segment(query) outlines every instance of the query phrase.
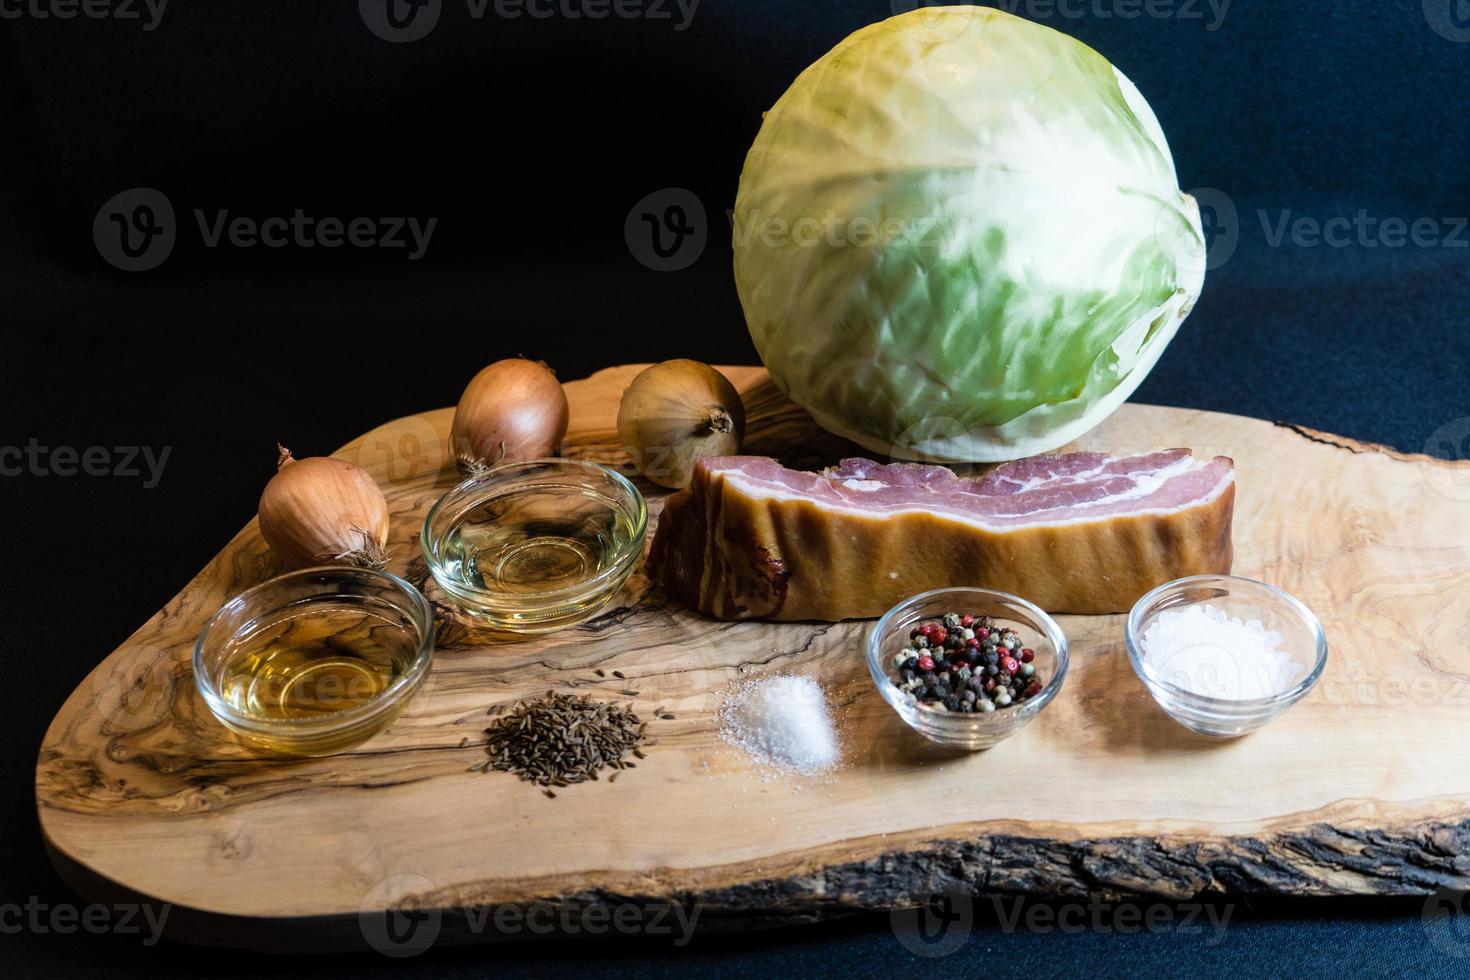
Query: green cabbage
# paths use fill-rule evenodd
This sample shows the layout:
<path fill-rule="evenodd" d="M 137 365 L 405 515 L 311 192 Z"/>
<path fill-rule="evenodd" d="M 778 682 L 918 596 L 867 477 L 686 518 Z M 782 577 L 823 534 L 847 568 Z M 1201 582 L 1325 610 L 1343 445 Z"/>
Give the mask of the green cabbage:
<path fill-rule="evenodd" d="M 921 8 L 857 31 L 802 73 L 768 113 L 744 164 L 734 214 L 735 276 L 751 335 L 775 383 L 826 428 L 881 454 L 946 461 L 993 461 L 1056 449 L 1100 423 L 1137 388 L 1194 304 L 1205 276 L 1205 244 L 1196 201 L 1180 191 L 1171 155 L 1155 115 L 1130 81 L 1095 51 L 1066 35 L 989 7 Z"/>

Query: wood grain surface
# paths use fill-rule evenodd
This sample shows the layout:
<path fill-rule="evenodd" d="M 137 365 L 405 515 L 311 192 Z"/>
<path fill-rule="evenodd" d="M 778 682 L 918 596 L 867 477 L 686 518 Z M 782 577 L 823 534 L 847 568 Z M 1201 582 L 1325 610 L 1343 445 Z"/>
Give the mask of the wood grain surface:
<path fill-rule="evenodd" d="M 898 907 L 947 891 L 1190 896 L 1213 893 L 1417 894 L 1470 885 L 1470 650 L 1470 467 L 1414 456 L 1282 424 L 1196 411 L 1128 404 L 1079 445 L 1121 451 L 1180 446 L 1237 460 L 1236 573 L 1271 581 L 1304 599 L 1322 618 L 1332 649 L 1325 675 L 1304 702 L 1255 736 L 1220 743 L 1187 733 L 1156 707 L 1126 662 L 1120 617 L 1062 617 L 1074 661 L 1063 691 L 1033 725 L 992 751 L 971 755 L 943 751 L 908 731 L 871 686 L 860 647 L 868 624 L 726 623 L 706 619 L 661 596 L 639 572 L 607 611 L 577 629 L 527 640 L 484 633 L 445 618 L 427 685 L 389 730 L 338 756 L 295 761 L 268 758 L 232 739 L 212 718 L 194 689 L 189 661 L 198 629 L 226 599 L 277 571 L 253 520 L 185 589 L 97 668 L 60 709 L 40 749 L 36 787 L 41 826 L 60 869 L 87 892 L 120 891 L 171 903 L 213 940 L 268 945 L 293 923 L 307 936 L 345 935 L 361 911 L 406 905 L 457 912 L 528 903 L 671 902 L 702 909 L 702 925 L 802 921 L 855 909 Z M 675 716 L 649 725 L 659 744 L 619 780 L 568 787 L 555 800 L 506 774 L 472 772 L 488 706 L 554 687 L 615 697 L 626 687 L 645 718 L 659 705 Z M 713 710 L 730 686 L 770 671 L 807 673 L 825 685 L 840 719 L 846 760 L 833 776 L 775 778 L 719 739 Z M 392 421 L 339 450 L 380 481 L 392 506 L 391 569 L 425 582 L 417 532 L 429 506 L 456 480 L 446 449 L 450 409 Z M 725 368 L 751 412 L 746 450 L 813 467 L 850 453 L 852 447 L 818 429 L 755 368 Z M 626 466 L 614 432 L 617 402 L 636 364 L 570 383 L 569 455 Z M 666 492 L 641 481 L 655 515 Z"/>

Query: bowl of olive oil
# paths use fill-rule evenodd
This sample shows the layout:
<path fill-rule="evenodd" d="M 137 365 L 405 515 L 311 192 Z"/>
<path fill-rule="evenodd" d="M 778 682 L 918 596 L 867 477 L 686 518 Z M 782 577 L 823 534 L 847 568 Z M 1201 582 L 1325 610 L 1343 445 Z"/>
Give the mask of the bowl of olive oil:
<path fill-rule="evenodd" d="M 224 605 L 202 630 L 193 652 L 196 687 L 215 716 L 227 728 L 255 744 L 279 752 L 301 755 L 328 754 L 358 743 L 386 727 L 398 715 L 427 675 L 433 652 L 434 626 L 431 607 L 417 589 L 397 576 L 365 568 L 326 566 L 289 573 L 250 589 Z"/>
<path fill-rule="evenodd" d="M 434 580 L 450 601 L 474 623 L 519 633 L 546 633 L 590 619 L 616 595 L 642 557 L 648 517 L 645 499 L 625 476 L 596 463 L 565 459 L 541 459 L 500 464 L 450 490 L 427 515 L 421 538 L 423 553 Z"/>

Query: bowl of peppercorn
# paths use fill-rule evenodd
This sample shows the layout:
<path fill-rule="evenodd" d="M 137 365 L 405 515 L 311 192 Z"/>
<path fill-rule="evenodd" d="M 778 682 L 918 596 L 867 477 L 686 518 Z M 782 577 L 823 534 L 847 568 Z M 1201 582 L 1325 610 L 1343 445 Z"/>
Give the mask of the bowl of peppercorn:
<path fill-rule="evenodd" d="M 867 665 L 881 695 L 911 728 L 938 744 L 974 751 L 989 748 L 1016 733 L 1042 711 L 1061 689 L 1068 667 L 1068 642 L 1055 620 L 1034 604 L 1005 592 L 978 588 L 947 588 L 919 594 L 896 605 L 872 626 L 867 639 Z"/>

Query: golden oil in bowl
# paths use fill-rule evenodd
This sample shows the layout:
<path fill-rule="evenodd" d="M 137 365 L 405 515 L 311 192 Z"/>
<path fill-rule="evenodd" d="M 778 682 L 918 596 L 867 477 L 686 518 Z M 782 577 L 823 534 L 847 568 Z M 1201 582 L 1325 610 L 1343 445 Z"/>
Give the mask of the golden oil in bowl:
<path fill-rule="evenodd" d="M 648 514 L 642 496 L 626 478 L 607 468 L 588 462 L 554 459 L 503 464 L 454 488 L 437 504 L 426 520 L 422 540 L 424 554 L 435 580 L 456 606 L 475 621 L 518 632 L 546 632 L 579 622 L 598 612 L 616 593 L 641 558 Z"/>
<path fill-rule="evenodd" d="M 604 497 L 576 488 L 533 486 L 501 494 L 467 509 L 446 534 L 442 543 L 443 570 L 470 588 L 514 594 L 532 594 L 564 589 L 592 579 L 615 566 L 635 535 L 633 516 Z"/>
<path fill-rule="evenodd" d="M 227 728 L 264 747 L 292 754 L 324 754 L 359 742 L 387 726 L 398 715 L 425 677 L 432 656 L 433 620 L 427 601 L 409 583 L 387 573 L 357 568 L 325 567 L 288 574 L 258 586 L 226 604 L 204 629 L 195 648 L 195 684 L 214 714 Z"/>
<path fill-rule="evenodd" d="M 314 609 L 310 618 L 281 614 L 238 643 L 221 669 L 220 692 L 224 700 L 242 714 L 262 720 L 321 718 L 370 704 L 407 672 L 417 651 L 412 639 L 383 616 L 346 604 L 324 603 Z"/>

